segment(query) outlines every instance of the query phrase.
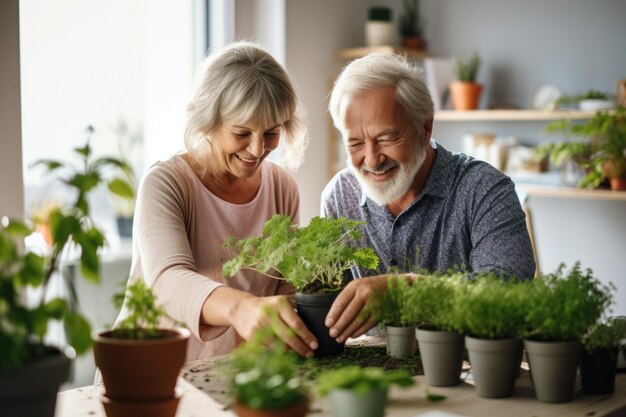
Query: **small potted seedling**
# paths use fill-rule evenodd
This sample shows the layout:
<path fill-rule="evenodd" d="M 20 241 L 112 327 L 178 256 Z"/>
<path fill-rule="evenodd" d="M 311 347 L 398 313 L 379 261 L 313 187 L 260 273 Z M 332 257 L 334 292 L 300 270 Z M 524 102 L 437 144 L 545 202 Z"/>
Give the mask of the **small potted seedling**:
<path fill-rule="evenodd" d="M 610 287 L 603 284 L 593 276 L 591 269 L 583 270 L 577 262 L 569 271 L 565 272 L 565 266 L 561 265 L 554 273 L 541 276 L 534 279 L 524 295 L 527 302 L 526 327 L 523 333 L 525 337 L 524 343 L 536 396 L 541 402 L 564 402 L 573 400 L 575 379 L 581 351 L 581 340 L 585 333 L 595 324 L 611 303 L 612 299 Z"/>
<path fill-rule="evenodd" d="M 132 415 L 136 414 L 149 415 L 156 417 L 174 417 L 181 394 L 175 391 L 178 375 L 185 361 L 187 343 L 190 333 L 186 328 L 167 329 L 157 327 L 164 312 L 157 304 L 153 293 L 143 280 L 137 280 L 126 288 L 126 291 L 115 295 L 114 299 L 117 307 L 123 304 L 129 315 L 116 328 L 98 333 L 94 335 L 94 356 L 96 365 L 101 372 L 105 390 L 102 400 L 107 416 Z"/>
<path fill-rule="evenodd" d="M 614 392 L 616 369 L 619 350 L 626 353 L 626 320 L 614 317 L 603 323 L 599 323 L 593 326 L 583 339 L 583 348 L 580 367 L 581 375 L 582 390 L 584 395 L 601 394 L 610 394 Z"/>
<path fill-rule="evenodd" d="M 449 87 L 454 108 L 458 111 L 473 110 L 477 109 L 479 105 L 480 96 L 483 88 L 482 84 L 477 82 L 477 77 L 481 62 L 481 59 L 475 50 L 467 60 L 461 58 L 457 58 L 454 63 L 454 69 L 456 80 L 450 83 Z"/>
<path fill-rule="evenodd" d="M 353 366 L 346 366 L 340 368 L 328 370 L 320 373 L 316 381 L 318 393 L 322 396 L 328 395 L 334 417 L 380 417 L 384 416 L 387 399 L 388 387 L 394 384 L 407 388 L 415 383 L 407 369 L 386 371 L 381 368 Z"/>
<path fill-rule="evenodd" d="M 415 308 L 413 315 L 420 324 L 417 328 L 417 338 L 423 365 L 426 382 L 433 386 L 451 386 L 461 384 L 460 376 L 463 362 L 464 350 L 464 336 L 456 328 L 451 315 L 452 309 L 454 305 L 457 288 L 461 282 L 467 279 L 465 275 L 452 273 L 445 275 L 422 275 L 415 279 L 410 290 L 411 305 Z"/>
<path fill-rule="evenodd" d="M 386 338 L 387 352 L 389 356 L 399 358 L 405 358 L 415 356 L 416 347 L 415 320 L 411 297 L 410 288 L 411 284 L 409 280 L 401 276 L 389 275 L 386 290 L 375 294 L 372 298 L 370 306 L 368 308 L 370 314 L 383 324 Z"/>
<path fill-rule="evenodd" d="M 235 350 L 227 361 L 229 388 L 229 394 L 234 401 L 233 407 L 236 414 L 241 417 L 262 417 L 277 416 L 302 417 L 307 413 L 309 406 L 308 391 L 304 381 L 298 374 L 299 357 L 295 352 L 286 350 L 286 345 L 274 334 L 275 322 L 279 320 L 275 311 L 266 309 L 265 313 L 268 318 L 268 325 L 260 328 L 253 334 L 252 338 Z"/>
<path fill-rule="evenodd" d="M 276 279 L 284 280 L 295 287 L 295 301 L 298 313 L 307 327 L 316 336 L 320 347 L 314 352 L 317 357 L 337 354 L 343 350 L 343 346 L 330 337 L 329 330 L 324 324 L 326 316 L 334 300 L 343 287 L 344 273 L 354 266 L 376 269 L 379 260 L 372 248 L 354 248 L 349 245 L 351 241 L 361 238 L 362 234 L 359 229 L 362 223 L 341 218 L 337 219 L 314 217 L 307 226 L 299 228 L 293 225 L 289 217 L 282 215 L 275 215 L 264 225 L 263 236 L 239 240 L 231 238 L 224 245 L 240 253 L 223 265 L 223 274 L 229 278 L 242 269 L 254 270 Z"/>
<path fill-rule="evenodd" d="M 461 284 L 455 298 L 452 315 L 455 326 L 467 333 L 465 340 L 477 393 L 480 397 L 493 398 L 507 397 L 512 395 L 516 376 L 519 370 L 522 352 L 522 343 L 518 336 L 523 329 L 526 312 L 525 305 L 526 301 L 523 296 L 523 286 L 528 284 L 512 279 L 506 280 L 490 274 L 479 274 Z"/>

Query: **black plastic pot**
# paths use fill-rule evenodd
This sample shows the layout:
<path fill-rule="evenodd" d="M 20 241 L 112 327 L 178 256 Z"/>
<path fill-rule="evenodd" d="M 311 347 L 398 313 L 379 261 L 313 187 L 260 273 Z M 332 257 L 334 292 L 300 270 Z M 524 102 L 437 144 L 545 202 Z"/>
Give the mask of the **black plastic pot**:
<path fill-rule="evenodd" d="M 0 375 L 0 416 L 54 417 L 55 412 L 57 393 L 61 384 L 68 380 L 70 369 L 70 359 L 58 350 L 51 348 L 49 354 L 17 370 L 3 371 Z"/>
<path fill-rule="evenodd" d="M 344 343 L 339 343 L 329 335 L 329 329 L 325 324 L 326 316 L 330 308 L 338 293 L 330 294 L 311 294 L 295 293 L 295 299 L 297 311 L 307 328 L 317 337 L 319 347 L 315 352 L 315 357 L 323 357 L 336 355 L 344 351 Z"/>
<path fill-rule="evenodd" d="M 607 348 L 599 348 L 590 353 L 583 349 L 581 356 L 581 361 L 580 365 L 582 389 L 583 395 L 604 394 L 610 394 L 614 392 L 618 350 L 615 348 L 611 349 Z"/>

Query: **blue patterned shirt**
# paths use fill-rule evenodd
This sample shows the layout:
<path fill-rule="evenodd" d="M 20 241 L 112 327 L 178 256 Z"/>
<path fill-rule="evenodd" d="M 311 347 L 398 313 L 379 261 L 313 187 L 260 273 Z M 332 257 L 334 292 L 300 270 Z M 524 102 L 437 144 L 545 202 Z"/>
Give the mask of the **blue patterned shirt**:
<path fill-rule="evenodd" d="M 322 194 L 321 216 L 344 217 L 365 222 L 363 240 L 354 243 L 358 247 L 368 246 L 373 248 L 380 258 L 379 270 L 375 271 L 353 268 L 352 273 L 354 278 L 391 272 L 417 272 L 423 270 L 443 272 L 454 269 L 470 272 L 492 272 L 504 276 L 513 276 L 519 279 L 530 279 L 534 275 L 535 263 L 523 211 L 510 178 L 490 165 L 460 153 L 452 153 L 431 139 L 431 146 L 435 149 L 436 157 L 422 192 L 407 208 L 396 217 L 385 207 L 366 197 L 357 179 L 349 167 L 340 171 L 325 188 Z"/>

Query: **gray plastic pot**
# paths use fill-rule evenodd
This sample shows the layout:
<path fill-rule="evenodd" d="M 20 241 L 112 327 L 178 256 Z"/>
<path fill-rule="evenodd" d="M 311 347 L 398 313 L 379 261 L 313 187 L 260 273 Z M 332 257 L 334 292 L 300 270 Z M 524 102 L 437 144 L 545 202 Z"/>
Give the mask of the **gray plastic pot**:
<path fill-rule="evenodd" d="M 516 377 L 516 372 L 519 368 L 522 349 L 522 344 L 521 340 L 515 338 L 496 340 L 480 339 L 466 336 L 465 341 L 468 352 L 476 389 L 478 396 L 486 398 L 500 398 L 512 396 Z"/>
<path fill-rule="evenodd" d="M 574 389 L 581 348 L 581 344 L 577 341 L 557 342 L 545 342 L 525 340 L 524 344 L 527 354 L 531 375 L 536 397 L 540 401 L 553 403 L 573 401 L 574 396 Z"/>
<path fill-rule="evenodd" d="M 464 348 L 464 336 L 458 333 L 433 330 L 429 330 L 425 327 L 419 326 L 417 329 L 417 337 L 426 381 L 428 385 L 435 386 L 452 386 L 460 384 L 460 376 L 463 362 Z"/>
<path fill-rule="evenodd" d="M 415 326 L 405 327 L 385 326 L 387 353 L 390 357 L 399 358 L 403 358 L 414 357 L 416 350 L 416 337 Z"/>
<path fill-rule="evenodd" d="M 334 390 L 329 393 L 329 399 L 333 417 L 383 417 L 387 401 L 387 390 L 371 390 L 364 393 L 357 393 L 351 390 L 343 389 Z"/>

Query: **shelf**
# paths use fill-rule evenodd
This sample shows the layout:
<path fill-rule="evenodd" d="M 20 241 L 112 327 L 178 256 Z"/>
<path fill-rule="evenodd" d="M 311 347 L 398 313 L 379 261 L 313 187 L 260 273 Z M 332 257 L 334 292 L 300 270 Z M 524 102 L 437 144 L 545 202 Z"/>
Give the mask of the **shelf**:
<path fill-rule="evenodd" d="M 419 50 L 405 48 L 388 46 L 380 46 L 376 47 L 364 47 L 344 49 L 338 51 L 336 55 L 338 59 L 349 60 L 360 58 L 372 53 L 386 53 L 405 54 L 410 57 L 416 59 L 422 59 L 426 57 L 427 53 L 423 51 L 417 51 Z"/>
<path fill-rule="evenodd" d="M 576 120 L 582 120 L 591 118 L 595 116 L 595 112 L 577 111 L 552 111 L 530 110 L 482 110 L 462 111 L 445 110 L 435 112 L 435 121 L 469 122 L 474 121 L 549 121 L 565 119 Z"/>
<path fill-rule="evenodd" d="M 531 197 L 562 198 L 573 199 L 592 200 L 615 201 L 626 201 L 626 192 L 622 191 L 603 190 L 591 189 L 581 189 L 577 188 L 553 186 L 524 184 L 516 183 L 516 186 L 522 191 L 526 193 Z"/>

